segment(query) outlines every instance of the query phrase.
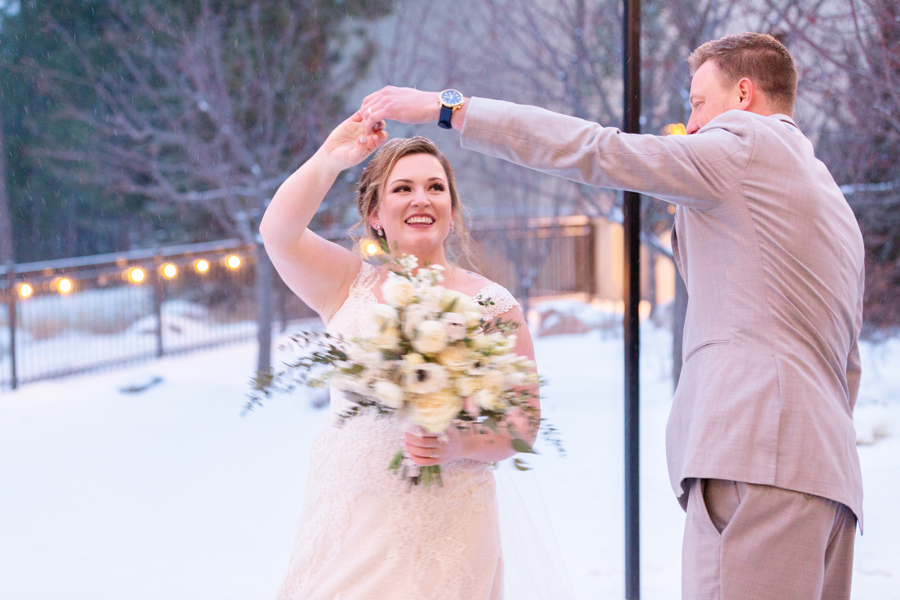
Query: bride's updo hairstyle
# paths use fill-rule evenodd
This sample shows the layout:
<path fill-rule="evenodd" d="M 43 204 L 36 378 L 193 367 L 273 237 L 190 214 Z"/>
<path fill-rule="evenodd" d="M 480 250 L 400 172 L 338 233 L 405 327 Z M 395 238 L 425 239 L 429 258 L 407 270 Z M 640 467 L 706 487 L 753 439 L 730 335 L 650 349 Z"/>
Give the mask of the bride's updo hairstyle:
<path fill-rule="evenodd" d="M 374 155 L 363 171 L 359 182 L 357 196 L 358 210 L 366 236 L 376 240 L 380 239 L 377 232 L 371 225 L 370 217 L 377 209 L 381 194 L 386 185 L 388 177 L 396 164 L 403 157 L 416 154 L 427 154 L 435 157 L 441 164 L 445 172 L 449 188 L 455 231 L 458 236 L 463 253 L 471 260 L 468 237 L 463 209 L 457 188 L 454 172 L 448 160 L 432 141 L 424 137 L 416 136 L 409 138 L 401 138 L 389 140 Z"/>

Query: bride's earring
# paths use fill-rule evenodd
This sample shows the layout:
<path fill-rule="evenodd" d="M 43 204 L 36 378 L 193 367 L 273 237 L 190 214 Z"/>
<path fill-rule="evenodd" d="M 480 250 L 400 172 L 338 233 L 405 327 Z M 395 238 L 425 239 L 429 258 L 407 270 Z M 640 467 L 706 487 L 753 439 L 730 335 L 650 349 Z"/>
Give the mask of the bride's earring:
<path fill-rule="evenodd" d="M 450 229 L 450 233 L 455 233 L 455 224 L 452 220 L 451 222 Z"/>
<path fill-rule="evenodd" d="M 375 226 L 375 228 L 379 237 L 384 237 L 384 232 L 382 226 L 378 225 Z"/>

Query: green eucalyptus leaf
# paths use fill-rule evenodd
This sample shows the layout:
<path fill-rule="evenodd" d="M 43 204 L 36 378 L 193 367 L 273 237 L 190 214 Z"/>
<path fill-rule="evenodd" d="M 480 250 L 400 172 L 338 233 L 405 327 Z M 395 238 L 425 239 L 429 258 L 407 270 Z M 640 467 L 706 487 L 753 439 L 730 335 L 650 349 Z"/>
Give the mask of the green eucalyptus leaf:
<path fill-rule="evenodd" d="M 533 450 L 533 448 L 522 439 L 517 438 L 512 441 L 512 446 L 516 451 L 520 453 L 537 454 L 537 452 Z"/>

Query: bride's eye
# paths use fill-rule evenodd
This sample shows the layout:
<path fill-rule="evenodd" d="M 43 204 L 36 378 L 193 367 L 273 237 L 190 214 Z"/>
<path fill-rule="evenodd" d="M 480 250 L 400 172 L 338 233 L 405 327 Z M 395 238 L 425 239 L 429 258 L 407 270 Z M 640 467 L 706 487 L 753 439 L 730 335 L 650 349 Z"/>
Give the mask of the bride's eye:
<path fill-rule="evenodd" d="M 429 188 L 432 190 L 443 192 L 445 189 L 444 185 L 441 183 L 435 183 Z"/>
<path fill-rule="evenodd" d="M 411 191 L 410 190 L 409 186 L 405 185 L 399 185 L 393 189 L 393 193 L 407 192 Z"/>

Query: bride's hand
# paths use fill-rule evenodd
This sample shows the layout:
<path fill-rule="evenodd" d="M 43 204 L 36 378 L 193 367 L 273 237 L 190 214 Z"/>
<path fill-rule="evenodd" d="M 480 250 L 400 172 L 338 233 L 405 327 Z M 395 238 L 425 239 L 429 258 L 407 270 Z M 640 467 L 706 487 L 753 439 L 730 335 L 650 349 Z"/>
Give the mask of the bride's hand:
<path fill-rule="evenodd" d="M 336 171 L 342 171 L 360 163 L 386 142 L 389 136 L 383 127 L 371 135 L 366 135 L 365 128 L 361 114 L 356 112 L 332 131 L 319 150 L 326 159 L 330 167 Z"/>
<path fill-rule="evenodd" d="M 404 448 L 412 460 L 419 466 L 430 466 L 446 464 L 457 458 L 462 457 L 464 447 L 462 434 L 455 426 L 451 426 L 441 436 L 428 434 L 418 435 L 414 432 L 405 432 Z"/>

